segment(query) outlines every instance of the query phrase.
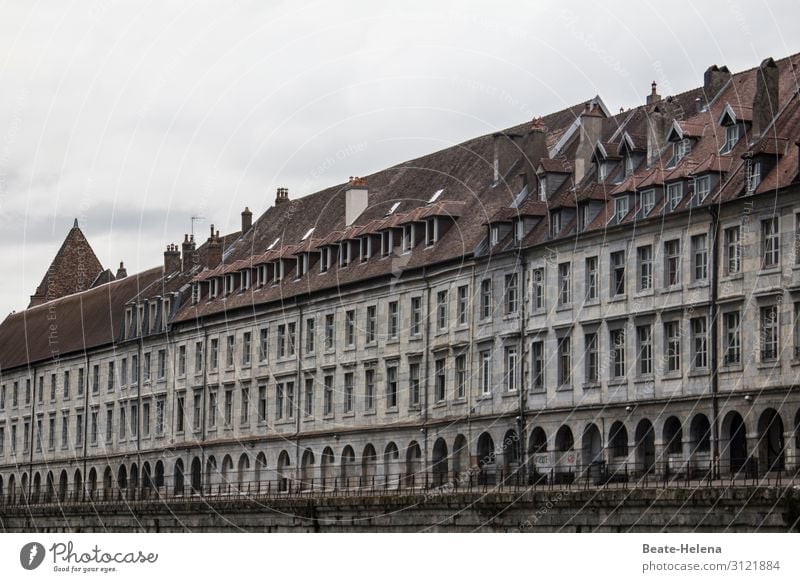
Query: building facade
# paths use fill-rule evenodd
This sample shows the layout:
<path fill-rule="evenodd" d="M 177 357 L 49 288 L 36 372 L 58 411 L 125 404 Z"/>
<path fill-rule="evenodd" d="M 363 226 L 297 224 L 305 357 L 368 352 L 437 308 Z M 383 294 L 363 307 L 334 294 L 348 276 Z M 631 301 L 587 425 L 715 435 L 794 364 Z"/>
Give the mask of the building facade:
<path fill-rule="evenodd" d="M 241 231 L 221 237 L 212 225 L 208 240 L 198 247 L 191 236 L 165 250 L 163 265 L 137 274 L 102 272 L 88 290 L 48 296 L 42 286 L 28 310 L 8 316 L 0 327 L 0 488 L 6 504 L 124 497 L 363 487 L 427 487 L 466 482 L 571 480 L 585 476 L 610 479 L 794 472 L 800 465 L 800 400 L 794 386 L 800 366 L 800 189 L 797 178 L 800 101 L 795 73 L 799 55 L 735 74 L 717 65 L 707 69 L 702 87 L 662 99 L 653 87 L 645 105 L 612 115 L 600 98 L 293 201 L 280 187 L 274 205 L 255 221 L 245 208 Z M 63 257 L 58 269 L 74 269 Z"/>

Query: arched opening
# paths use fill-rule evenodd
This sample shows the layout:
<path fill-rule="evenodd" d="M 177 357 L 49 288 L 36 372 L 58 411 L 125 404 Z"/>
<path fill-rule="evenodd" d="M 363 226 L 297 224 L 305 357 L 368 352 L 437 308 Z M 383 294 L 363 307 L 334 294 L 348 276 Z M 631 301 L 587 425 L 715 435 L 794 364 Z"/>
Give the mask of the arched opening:
<path fill-rule="evenodd" d="M 412 441 L 407 447 L 406 458 L 405 483 L 407 487 L 417 487 L 424 484 L 424 477 L 422 474 L 422 455 L 420 447 L 416 441 Z"/>
<path fill-rule="evenodd" d="M 363 483 L 365 487 L 370 487 L 374 486 L 377 469 L 377 454 L 375 449 L 372 444 L 367 444 L 364 449 L 362 455 L 362 469 Z"/>
<path fill-rule="evenodd" d="M 158 492 L 161 488 L 164 487 L 164 464 L 160 459 L 155 466 L 155 487 Z"/>
<path fill-rule="evenodd" d="M 15 477 L 13 474 L 9 476 L 8 483 L 8 502 L 11 506 L 16 503 L 16 486 Z M 66 471 L 63 474 L 66 482 Z"/>
<path fill-rule="evenodd" d="M 104 471 L 103 478 L 103 496 L 105 500 L 111 500 L 113 497 L 113 472 L 110 466 L 107 466 Z"/>
<path fill-rule="evenodd" d="M 647 474 L 653 470 L 655 463 L 655 431 L 651 422 L 647 419 L 641 419 L 637 425 L 635 433 L 635 441 L 636 445 L 635 456 L 636 473 Z"/>
<path fill-rule="evenodd" d="M 584 430 L 582 438 L 582 463 L 586 477 L 597 483 L 602 478 L 605 469 L 604 466 L 602 436 L 597 426 L 593 423 L 587 426 Z"/>
<path fill-rule="evenodd" d="M 121 496 L 127 491 L 128 484 L 127 477 L 127 469 L 125 465 L 121 465 L 118 471 L 117 482 L 117 486 Z"/>
<path fill-rule="evenodd" d="M 90 500 L 95 500 L 97 493 L 97 472 L 94 467 L 89 471 L 88 482 L 88 496 Z"/>
<path fill-rule="evenodd" d="M 205 482 L 206 494 L 211 494 L 213 486 L 216 481 L 216 476 L 218 472 L 217 467 L 217 463 L 215 457 L 212 455 L 206 459 Z"/>
<path fill-rule="evenodd" d="M 4 482 L 1 474 L 0 476 L 0 504 L 1 504 L 5 501 L 4 497 L 5 493 L 4 486 Z"/>
<path fill-rule="evenodd" d="M 76 469 L 73 476 L 73 501 L 81 501 L 83 498 L 83 486 L 82 475 L 80 469 Z"/>
<path fill-rule="evenodd" d="M 795 416 L 794 426 L 795 444 L 795 448 L 800 449 L 800 410 L 799 408 Z"/>
<path fill-rule="evenodd" d="M 22 503 L 27 504 L 29 500 L 28 499 L 29 492 L 28 483 L 28 477 L 27 473 L 23 472 L 21 478 L 21 484 L 20 499 Z"/>
<path fill-rule="evenodd" d="M 609 434 L 609 445 L 611 457 L 618 460 L 624 461 L 628 454 L 628 436 L 627 429 L 621 421 L 617 421 L 612 424 Z"/>
<path fill-rule="evenodd" d="M 145 498 L 149 497 L 152 490 L 152 479 L 151 466 L 149 462 L 145 462 L 142 467 L 142 493 Z"/>
<path fill-rule="evenodd" d="M 342 486 L 346 488 L 350 487 L 354 487 L 358 485 L 358 481 L 355 469 L 356 467 L 356 461 L 353 448 L 349 445 L 348 445 L 343 449 L 340 464 L 341 462 L 341 476 Z"/>
<path fill-rule="evenodd" d="M 182 460 L 178 459 L 175 463 L 174 467 L 173 484 L 173 491 L 174 495 L 179 496 L 184 494 L 184 468 Z M 199 466 L 199 460 L 198 462 L 198 468 Z"/>
<path fill-rule="evenodd" d="M 301 489 L 306 490 L 313 488 L 315 463 L 314 455 L 311 449 L 307 448 L 304 452 L 301 461 L 301 481 L 300 485 Z"/>
<path fill-rule="evenodd" d="M 384 471 L 385 487 L 390 488 L 395 488 L 399 487 L 401 471 L 399 455 L 399 450 L 395 443 L 389 442 L 385 448 L 384 453 Z"/>
<path fill-rule="evenodd" d="M 512 429 L 506 432 L 502 443 L 503 465 L 503 470 L 504 478 L 508 480 L 517 480 L 521 461 L 521 451 L 518 433 Z"/>
<path fill-rule="evenodd" d="M 748 454 L 747 449 L 746 426 L 741 415 L 735 411 L 730 411 L 723 420 L 722 433 L 722 439 L 725 440 L 721 444 L 723 459 L 730 473 L 737 473 L 744 468 L 747 461 Z"/>
<path fill-rule="evenodd" d="M 289 491 L 291 477 L 290 472 L 291 467 L 289 454 L 285 450 L 279 454 L 277 468 L 278 474 L 278 492 L 284 492 Z"/>
<path fill-rule="evenodd" d="M 674 456 L 682 456 L 683 439 L 682 428 L 680 420 L 674 416 L 670 416 L 664 423 L 663 433 L 664 453 L 667 457 Z"/>
<path fill-rule="evenodd" d="M 194 457 L 191 466 L 191 492 L 194 494 L 202 494 L 202 473 L 201 462 L 198 457 Z"/>
<path fill-rule="evenodd" d="M 772 471 L 783 470 L 785 467 L 785 456 L 784 427 L 782 419 L 779 413 L 774 408 L 768 408 L 761 415 L 758 422 L 759 448 L 758 458 L 760 467 L 765 471 Z"/>
<path fill-rule="evenodd" d="M 566 425 L 562 425 L 556 433 L 555 442 L 555 446 L 556 454 L 554 462 L 554 479 L 556 483 L 561 483 L 570 482 L 574 479 L 576 462 L 576 455 L 574 449 L 574 438 L 571 429 Z"/>
<path fill-rule="evenodd" d="M 706 474 L 711 470 L 711 426 L 706 414 L 699 413 L 694 416 L 690 424 L 690 456 L 692 472 L 695 476 Z"/>
<path fill-rule="evenodd" d="M 68 476 L 66 470 L 62 470 L 59 480 L 59 493 L 58 495 L 59 501 L 66 501 L 69 493 L 68 488 Z M 11 491 L 13 482 L 13 474 L 9 481 L 9 490 Z"/>
<path fill-rule="evenodd" d="M 529 484 L 539 483 L 546 482 L 552 463 L 547 448 L 547 439 L 545 431 L 540 427 L 535 427 L 531 432 L 529 440 L 528 454 L 529 474 Z"/>
<path fill-rule="evenodd" d="M 260 493 L 261 490 L 261 484 L 264 479 L 265 481 L 266 474 L 267 462 L 265 454 L 260 451 L 256 458 L 255 467 L 255 480 L 258 484 L 258 489 Z"/>
<path fill-rule="evenodd" d="M 321 458 L 320 473 L 323 489 L 332 489 L 336 486 L 335 471 L 335 462 L 333 450 L 329 447 L 326 447 L 323 451 Z"/>
<path fill-rule="evenodd" d="M 480 484 L 494 484 L 496 471 L 496 453 L 494 441 L 488 432 L 484 432 L 479 436 L 477 444 L 478 467 L 479 471 L 478 475 Z"/>
<path fill-rule="evenodd" d="M 129 489 L 130 493 L 135 500 L 136 497 L 136 493 L 139 487 L 139 474 L 138 467 L 136 463 L 132 463 L 130 468 L 129 479 Z"/>
<path fill-rule="evenodd" d="M 245 490 L 245 482 L 249 481 L 249 477 L 250 463 L 248 455 L 246 453 L 242 453 L 239 460 L 237 470 L 238 471 L 237 476 L 238 489 L 241 492 Z"/>
<path fill-rule="evenodd" d="M 32 503 L 39 503 L 41 495 L 41 476 L 39 472 L 36 472 L 33 479 L 33 489 L 31 498 Z M 0 492 L 0 498 L 2 495 Z"/>
<path fill-rule="evenodd" d="M 222 461 L 220 481 L 221 486 L 220 489 L 222 493 L 227 494 L 231 493 L 231 488 L 233 465 L 232 459 L 229 455 L 225 455 Z"/>
<path fill-rule="evenodd" d="M 446 441 L 440 437 L 434 443 L 432 454 L 432 464 L 433 486 L 438 487 L 444 485 L 448 480 L 448 451 Z"/>
<path fill-rule="evenodd" d="M 470 460 L 469 457 L 469 448 L 467 440 L 463 433 L 456 436 L 453 447 L 453 456 L 452 454 L 453 463 L 454 481 L 457 482 L 467 481 L 469 477 Z"/>
<path fill-rule="evenodd" d="M 46 483 L 45 502 L 50 503 L 54 501 L 55 497 L 55 480 L 52 471 L 48 471 L 46 479 Z M 0 497 L 2 497 L 2 492 L 0 489 Z"/>

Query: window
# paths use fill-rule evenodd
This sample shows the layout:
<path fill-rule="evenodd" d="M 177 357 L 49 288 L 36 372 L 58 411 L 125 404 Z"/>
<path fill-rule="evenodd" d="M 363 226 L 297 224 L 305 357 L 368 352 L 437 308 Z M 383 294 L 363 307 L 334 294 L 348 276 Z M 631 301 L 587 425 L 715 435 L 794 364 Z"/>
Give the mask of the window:
<path fill-rule="evenodd" d="M 282 358 L 286 356 L 287 351 L 286 346 L 286 324 L 282 324 L 277 327 L 278 358 Z"/>
<path fill-rule="evenodd" d="M 701 234 L 692 236 L 691 241 L 692 248 L 693 272 L 694 281 L 705 281 L 708 277 L 708 259 L 707 238 L 707 234 Z"/>
<path fill-rule="evenodd" d="M 520 243 L 524 237 L 525 229 L 525 222 L 521 219 L 514 221 L 513 226 L 513 234 L 514 232 L 513 240 L 515 244 Z"/>
<path fill-rule="evenodd" d="M 393 244 L 393 234 L 390 230 L 388 231 L 383 231 L 381 234 L 381 253 L 382 257 L 388 257 L 391 252 Z"/>
<path fill-rule="evenodd" d="M 295 356 L 296 338 L 296 322 L 292 322 L 288 324 L 288 343 L 287 347 L 289 356 Z"/>
<path fill-rule="evenodd" d="M 615 220 L 619 222 L 628 214 L 629 210 L 629 200 L 627 194 L 619 197 L 615 198 Z"/>
<path fill-rule="evenodd" d="M 505 288 L 506 292 L 505 303 L 505 314 L 513 314 L 517 313 L 518 307 L 518 300 L 519 292 L 518 277 L 518 273 L 512 273 L 505 276 Z"/>
<path fill-rule="evenodd" d="M 402 244 L 403 252 L 409 252 L 413 249 L 414 241 L 414 224 L 406 224 L 403 228 Z"/>
<path fill-rule="evenodd" d="M 516 392 L 518 385 L 517 349 L 515 346 L 510 346 L 505 349 L 505 372 L 506 392 Z"/>
<path fill-rule="evenodd" d="M 611 295 L 616 296 L 625 294 L 625 251 L 623 250 L 611 253 Z"/>
<path fill-rule="evenodd" d="M 466 390 L 467 373 L 466 364 L 466 354 L 461 354 L 456 356 L 455 361 L 456 387 L 456 398 L 459 399 L 465 398 Z"/>
<path fill-rule="evenodd" d="M 151 354 L 152 353 L 148 352 L 144 354 L 143 365 L 143 378 L 144 382 L 149 382 L 151 378 Z"/>
<path fill-rule="evenodd" d="M 701 176 L 694 179 L 694 189 L 697 203 L 701 203 L 705 201 L 710 191 L 710 176 Z"/>
<path fill-rule="evenodd" d="M 481 319 L 487 319 L 491 317 L 492 313 L 492 288 L 491 279 L 483 279 L 481 282 Z"/>
<path fill-rule="evenodd" d="M 166 350 L 162 349 L 158 351 L 157 358 L 158 356 L 157 368 L 158 378 L 163 380 L 166 376 Z"/>
<path fill-rule="evenodd" d="M 557 237 L 560 232 L 562 228 L 561 219 L 561 211 L 550 212 L 551 239 Z"/>
<path fill-rule="evenodd" d="M 437 329 L 440 331 L 446 330 L 448 323 L 448 292 L 445 290 L 437 292 Z"/>
<path fill-rule="evenodd" d="M 195 431 L 199 431 L 201 427 L 202 419 L 202 395 L 200 391 L 195 391 L 194 395 L 193 404 L 193 428 Z M 124 425 L 123 419 L 121 415 L 120 422 Z"/>
<path fill-rule="evenodd" d="M 648 216 L 655 206 L 655 191 L 652 189 L 641 191 L 641 206 L 644 217 Z"/>
<path fill-rule="evenodd" d="M 217 338 L 212 338 L 210 346 L 210 370 L 217 370 L 218 366 L 219 345 Z"/>
<path fill-rule="evenodd" d="M 533 270 L 532 274 L 533 284 L 533 310 L 540 310 L 544 309 L 544 269 L 538 268 Z"/>
<path fill-rule="evenodd" d="M 195 368 L 195 373 L 198 374 L 202 372 L 203 366 L 203 342 L 196 342 L 195 347 L 195 354 L 194 358 Z"/>
<path fill-rule="evenodd" d="M 634 169 L 633 156 L 627 153 L 624 157 L 625 176 L 628 176 L 632 174 Z"/>
<path fill-rule="evenodd" d="M 778 307 L 776 305 L 762 307 L 760 311 L 761 335 L 761 360 L 765 362 L 770 361 L 774 361 L 778 359 L 778 350 L 779 346 L 778 335 L 779 330 L 778 321 Z"/>
<path fill-rule="evenodd" d="M 209 391 L 208 426 L 211 430 L 212 429 L 216 428 L 217 404 L 217 395 L 216 391 Z"/>
<path fill-rule="evenodd" d="M 52 373 L 50 379 L 50 402 L 54 402 L 56 398 L 57 385 L 56 374 Z M 4 408 L 5 395 L 3 393 L 2 402 L 0 405 L 0 409 Z"/>
<path fill-rule="evenodd" d="M 725 365 L 737 365 L 741 363 L 740 317 L 739 311 L 726 312 L 723 317 L 724 327 L 724 339 L 725 343 L 724 362 Z"/>
<path fill-rule="evenodd" d="M 258 421 L 262 423 L 266 422 L 267 416 L 267 389 L 266 385 L 259 385 L 258 390 L 259 390 L 258 411 Z"/>
<path fill-rule="evenodd" d="M 304 413 L 306 417 L 311 417 L 313 414 L 314 384 L 314 378 L 305 378 L 304 403 Z"/>
<path fill-rule="evenodd" d="M 100 367 L 98 364 L 94 364 L 92 371 L 92 394 L 99 394 L 100 374 Z M 30 404 L 30 396 L 29 391 L 26 395 L 26 404 Z"/>
<path fill-rule="evenodd" d="M 399 304 L 396 300 L 388 303 L 388 337 L 391 339 L 397 339 L 399 332 Z"/>
<path fill-rule="evenodd" d="M 536 390 L 540 390 L 544 389 L 544 372 L 545 368 L 544 353 L 544 346 L 543 341 L 534 341 L 531 345 L 531 381 L 532 389 Z"/>
<path fill-rule="evenodd" d="M 580 227 L 583 231 L 590 223 L 592 219 L 592 210 L 591 205 L 587 203 L 580 206 Z M 520 225 L 523 221 L 519 221 Z"/>
<path fill-rule="evenodd" d="M 665 273 L 664 277 L 666 286 L 671 286 L 680 284 L 680 242 L 677 238 L 676 240 L 666 241 L 665 244 Z"/>
<path fill-rule="evenodd" d="M 558 378 L 559 386 L 568 386 L 571 382 L 571 353 L 570 336 L 566 335 L 558 339 Z"/>
<path fill-rule="evenodd" d="M 666 356 L 667 372 L 679 372 L 681 367 L 680 321 L 669 321 L 664 324 L 666 343 Z"/>
<path fill-rule="evenodd" d="M 365 368 L 365 411 L 374 411 L 375 407 L 375 368 Z"/>
<path fill-rule="evenodd" d="M 150 437 L 150 405 L 149 401 L 143 403 L 142 408 L 142 433 L 144 437 Z"/>
<path fill-rule="evenodd" d="M 468 295 L 469 289 L 468 285 L 463 285 L 458 287 L 457 294 L 457 319 L 458 325 L 465 325 L 468 320 Z"/>
<path fill-rule="evenodd" d="M 689 138 L 685 138 L 673 143 L 673 165 L 677 164 L 681 160 L 688 154 L 691 148 L 691 142 Z"/>
<path fill-rule="evenodd" d="M 597 299 L 597 283 L 598 273 L 597 256 L 593 257 L 588 257 L 586 260 L 586 300 L 589 301 Z"/>
<path fill-rule="evenodd" d="M 707 321 L 706 317 L 691 318 L 693 362 L 694 369 L 704 369 L 708 367 L 708 358 Z"/>
<path fill-rule="evenodd" d="M 596 332 L 585 333 L 584 339 L 585 345 L 585 382 L 589 384 L 598 382 L 598 336 Z"/>
<path fill-rule="evenodd" d="M 51 413 L 49 419 L 48 442 L 48 449 L 52 451 L 55 449 L 56 435 L 56 417 L 55 413 Z M 107 442 L 111 442 L 113 435 L 111 431 L 113 431 L 113 408 L 109 407 L 107 410 Z M 3 430 L 0 426 L 0 454 L 2 454 L 3 444 Z"/>
<path fill-rule="evenodd" d="M 725 143 L 722 148 L 721 153 L 727 153 L 731 151 L 739 139 L 739 124 L 733 124 L 726 127 L 726 132 Z"/>
<path fill-rule="evenodd" d="M 320 272 L 324 273 L 328 271 L 330 267 L 330 251 L 329 247 L 323 247 L 320 251 Z"/>
<path fill-rule="evenodd" d="M 638 369 L 639 375 L 646 376 L 653 374 L 653 354 L 652 331 L 651 325 L 641 325 L 637 327 L 637 344 L 638 362 L 639 364 Z"/>
<path fill-rule="evenodd" d="M 543 202 L 547 200 L 547 193 L 546 178 L 543 174 L 542 176 L 537 176 L 538 180 L 538 195 L 539 201 Z"/>
<path fill-rule="evenodd" d="M 91 411 L 90 434 L 90 442 L 92 445 L 96 445 L 98 440 L 98 418 L 99 412 L 96 410 Z"/>
<path fill-rule="evenodd" d="M 325 318 L 325 349 L 330 350 L 334 348 L 335 334 L 335 314 L 327 314 Z"/>
<path fill-rule="evenodd" d="M 306 319 L 306 330 L 305 337 L 306 343 L 305 350 L 306 354 L 313 354 L 315 349 L 315 318 L 311 317 Z"/>
<path fill-rule="evenodd" d="M 378 309 L 374 305 L 372 306 L 367 306 L 366 315 L 366 344 L 374 343 L 376 340 L 377 310 Z"/>
<path fill-rule="evenodd" d="M 626 374 L 625 357 L 625 333 L 624 329 L 615 329 L 610 331 L 610 335 L 612 366 L 612 377 L 617 378 L 624 378 Z"/>
<path fill-rule="evenodd" d="M 559 282 L 559 305 L 563 306 L 569 304 L 571 301 L 571 277 L 570 273 L 571 269 L 571 264 L 567 262 L 558 264 Z"/>
<path fill-rule="evenodd" d="M 779 219 L 776 215 L 766 220 L 763 220 L 761 224 L 762 238 L 762 268 L 766 268 L 778 266 L 779 262 L 780 242 Z"/>
<path fill-rule="evenodd" d="M 482 394 L 487 395 L 491 393 L 491 353 L 488 349 L 480 352 L 480 376 L 481 390 Z"/>
<path fill-rule="evenodd" d="M 432 246 L 438 239 L 438 222 L 435 217 L 425 221 L 426 229 L 426 246 Z"/>
<path fill-rule="evenodd" d="M 421 310 L 421 297 L 411 297 L 411 336 L 419 336 L 421 333 L 421 321 L 422 317 Z"/>
<path fill-rule="evenodd" d="M 178 375 L 183 377 L 186 373 L 186 345 L 181 345 L 178 349 Z"/>
<path fill-rule="evenodd" d="M 490 246 L 494 246 L 498 244 L 499 240 L 499 226 L 493 224 L 490 228 Z"/>
<path fill-rule="evenodd" d="M 353 412 L 354 386 L 354 372 L 346 372 L 344 375 L 344 413 L 349 413 Z"/>
<path fill-rule="evenodd" d="M 284 383 L 276 383 L 275 408 L 275 417 L 276 421 L 283 419 L 284 409 Z"/>
<path fill-rule="evenodd" d="M 653 283 L 653 258 L 652 245 L 648 245 L 637 248 L 638 270 L 638 290 L 641 291 L 652 289 Z"/>
<path fill-rule="evenodd" d="M 398 393 L 397 364 L 394 363 L 387 366 L 387 408 L 396 408 L 398 404 Z"/>
<path fill-rule="evenodd" d="M 285 383 L 285 389 L 287 409 L 287 418 L 290 419 L 294 417 L 294 413 L 296 405 L 294 387 L 294 382 L 290 381 Z"/>
<path fill-rule="evenodd" d="M 724 239 L 725 267 L 727 275 L 733 275 L 739 273 L 741 262 L 740 227 L 739 225 L 724 229 Z"/>
<path fill-rule="evenodd" d="M 185 429 L 185 396 L 181 393 L 177 398 L 177 407 L 176 418 L 176 433 L 183 433 Z"/>
<path fill-rule="evenodd" d="M 346 319 L 345 335 L 346 345 L 349 347 L 353 347 L 355 344 L 355 329 L 356 325 L 355 318 L 355 310 L 347 310 L 345 316 L 346 314 L 345 321 Z"/>
<path fill-rule="evenodd" d="M 250 366 L 251 362 L 252 342 L 252 335 L 249 331 L 243 333 L 242 346 L 241 362 L 242 366 Z"/>
<path fill-rule="evenodd" d="M 446 361 L 444 358 L 440 358 L 435 361 L 435 401 L 440 402 L 444 401 L 446 397 Z M 417 392 L 419 389 L 417 386 Z"/>
<path fill-rule="evenodd" d="M 333 382 L 334 378 L 333 375 L 326 375 L 323 381 L 324 385 L 323 402 L 323 413 L 325 416 L 329 416 L 333 414 Z"/>
<path fill-rule="evenodd" d="M 76 447 L 81 447 L 83 440 L 83 433 L 84 429 L 83 416 L 80 412 L 76 416 L 76 428 L 75 443 Z"/>
<path fill-rule="evenodd" d="M 667 188 L 668 206 L 670 211 L 675 210 L 680 203 L 683 197 L 683 185 L 680 181 L 676 183 L 668 184 Z"/>
<path fill-rule="evenodd" d="M 224 423 L 227 428 L 231 428 L 232 424 L 233 396 L 233 389 L 225 389 L 224 412 Z"/>
<path fill-rule="evenodd" d="M 69 440 L 69 425 L 68 427 L 69 419 L 69 412 L 62 412 L 62 420 L 61 443 L 61 448 L 67 448 Z"/>

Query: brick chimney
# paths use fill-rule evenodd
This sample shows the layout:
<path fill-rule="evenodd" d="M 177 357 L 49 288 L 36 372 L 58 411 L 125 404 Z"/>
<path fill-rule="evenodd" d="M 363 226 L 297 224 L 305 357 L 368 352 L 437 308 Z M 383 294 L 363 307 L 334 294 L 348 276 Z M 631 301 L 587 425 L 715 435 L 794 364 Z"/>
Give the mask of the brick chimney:
<path fill-rule="evenodd" d="M 672 120 L 670 116 L 666 114 L 662 110 L 662 105 L 657 105 L 647 112 L 647 155 L 646 162 L 648 167 L 652 165 L 660 156 L 662 151 L 666 145 L 666 136 Z"/>
<path fill-rule="evenodd" d="M 731 73 L 726 66 L 719 67 L 716 65 L 712 65 L 704 72 L 704 91 L 706 102 L 712 101 L 723 87 L 728 82 L 731 77 Z"/>
<path fill-rule="evenodd" d="M 525 158 L 525 162 L 524 166 L 527 170 L 528 175 L 527 180 L 527 184 L 536 184 L 536 179 L 535 174 L 537 165 L 542 158 L 549 157 L 546 144 L 547 134 L 547 128 L 543 123 L 541 118 L 534 118 L 527 134 L 523 137 L 522 146 L 523 154 Z"/>
<path fill-rule="evenodd" d="M 115 279 L 119 279 L 127 277 L 127 272 L 123 262 L 121 261 L 119 265 L 119 267 L 116 273 Z"/>
<path fill-rule="evenodd" d="M 591 164 L 592 155 L 596 144 L 600 138 L 602 129 L 602 124 L 604 116 L 599 106 L 595 103 L 587 103 L 585 110 L 581 113 L 580 118 L 581 125 L 578 144 L 575 155 L 574 166 L 574 183 L 578 184 L 585 175 L 587 166 Z"/>
<path fill-rule="evenodd" d="M 281 204 L 289 202 L 288 188 L 283 187 L 279 187 L 276 194 L 275 205 L 277 206 Z"/>
<path fill-rule="evenodd" d="M 649 105 L 661 100 L 661 96 L 657 92 L 657 86 L 656 81 L 653 81 L 651 85 L 651 94 L 647 96 L 646 104 Z"/>
<path fill-rule="evenodd" d="M 776 62 L 771 58 L 767 58 L 761 64 L 756 73 L 756 90 L 753 103 L 752 116 L 752 132 L 755 137 L 761 137 L 778 112 L 779 108 L 779 72 Z"/>
<path fill-rule="evenodd" d="M 164 274 L 167 275 L 181 271 L 181 254 L 178 245 L 174 244 L 169 244 L 164 253 Z"/>
<path fill-rule="evenodd" d="M 368 190 L 366 182 L 364 178 L 351 176 L 345 190 L 345 204 L 346 226 L 352 225 L 355 221 L 366 209 L 368 205 Z"/>
<path fill-rule="evenodd" d="M 517 134 L 501 132 L 498 132 L 493 135 L 493 182 L 498 183 L 507 173 L 510 167 L 519 159 L 520 147 L 515 141 L 522 136 Z M 511 176 L 508 180 L 511 181 Z"/>
<path fill-rule="evenodd" d="M 193 235 L 186 234 L 182 246 L 182 272 L 186 273 L 190 271 L 198 262 L 195 243 Z"/>
<path fill-rule="evenodd" d="M 242 235 L 249 231 L 252 226 L 252 213 L 247 206 L 241 213 L 241 229 Z"/>
<path fill-rule="evenodd" d="M 222 242 L 219 236 L 219 231 L 214 232 L 214 225 L 212 224 L 210 228 L 210 236 L 207 242 L 207 250 L 206 257 L 207 255 L 206 267 L 213 269 L 222 262 Z"/>

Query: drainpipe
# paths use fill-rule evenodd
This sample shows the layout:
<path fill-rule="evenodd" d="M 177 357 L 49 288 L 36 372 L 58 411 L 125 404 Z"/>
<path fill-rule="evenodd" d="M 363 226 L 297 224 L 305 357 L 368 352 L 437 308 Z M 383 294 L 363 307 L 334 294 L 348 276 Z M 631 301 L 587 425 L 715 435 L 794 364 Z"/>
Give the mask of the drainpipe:
<path fill-rule="evenodd" d="M 523 482 L 525 482 L 528 464 L 526 439 L 527 431 L 525 414 L 526 410 L 527 386 L 524 380 L 525 361 L 527 353 L 525 335 L 527 295 L 527 262 L 524 254 L 520 252 L 521 264 L 521 277 L 517 287 L 521 290 L 518 299 L 520 306 L 520 318 L 519 327 L 520 341 L 519 352 L 520 356 L 517 363 L 518 372 L 517 376 L 517 389 L 519 393 L 519 417 L 518 428 L 520 441 L 519 446 L 519 461 L 521 465 L 517 470 L 522 473 Z"/>
<path fill-rule="evenodd" d="M 711 271 L 712 280 L 710 286 L 711 295 L 710 308 L 711 334 L 711 345 L 714 347 L 710 350 L 711 362 L 712 435 L 713 448 L 712 459 L 712 474 L 714 478 L 719 477 L 719 435 L 718 370 L 719 366 L 718 359 L 718 309 L 717 305 L 720 261 L 718 260 L 719 246 L 719 207 L 713 205 L 708 207 L 712 223 L 712 247 L 713 267 Z"/>
<path fill-rule="evenodd" d="M 36 380 L 36 368 L 34 365 L 33 369 L 31 403 L 31 415 L 29 463 L 27 491 L 26 496 L 30 504 L 30 497 L 33 478 L 33 453 L 35 445 L 35 441 L 36 437 L 40 437 L 36 430 L 36 403 L 37 399 Z"/>
<path fill-rule="evenodd" d="M 86 480 L 87 476 L 86 472 L 87 462 L 87 438 L 88 416 L 90 408 L 90 393 L 89 386 L 90 364 L 88 351 L 85 350 L 85 371 L 83 381 L 84 398 L 83 431 L 83 460 L 82 483 L 81 500 L 85 502 Z"/>
<path fill-rule="evenodd" d="M 200 447 L 201 457 L 199 488 L 198 495 L 203 496 L 206 484 L 202 481 L 205 473 L 206 461 L 205 449 L 207 418 L 206 419 L 207 409 L 208 371 L 208 327 L 202 318 L 200 324 L 202 327 L 204 336 L 203 345 L 203 375 L 202 398 L 201 425 L 201 443 Z M 190 474 L 189 489 L 192 490 L 192 473 L 191 462 L 188 463 Z"/>
<path fill-rule="evenodd" d="M 476 322 L 474 298 L 476 294 L 476 261 L 473 256 L 468 308 L 469 310 L 469 335 L 468 358 L 468 377 L 472 377 L 474 346 L 474 337 Z M 472 461 L 470 452 L 472 440 L 471 436 L 471 423 L 473 400 L 473 393 L 470 381 L 470 389 L 467 390 L 467 433 L 466 437 L 467 441 L 467 445 L 468 466 L 461 471 L 470 470 L 472 466 Z"/>
<path fill-rule="evenodd" d="M 425 375 L 422 415 L 423 414 L 422 422 L 423 440 L 423 457 L 426 466 L 428 462 L 428 437 L 427 430 L 428 408 L 429 400 L 428 396 L 430 380 L 429 376 L 430 330 L 430 283 L 427 276 L 427 266 L 423 266 L 423 271 L 422 275 L 426 285 L 425 290 L 426 299 L 425 340 L 424 365 Z"/>
<path fill-rule="evenodd" d="M 297 407 L 296 403 L 302 400 L 302 390 L 301 383 L 302 379 L 301 360 L 301 351 L 303 348 L 303 306 L 298 301 L 298 321 L 297 340 L 294 347 L 296 360 L 296 378 L 293 402 L 290 403 L 294 409 L 295 421 L 295 480 L 301 480 L 300 465 L 300 441 L 301 407 Z M 355 395 L 353 395 L 353 404 L 355 409 Z"/>

